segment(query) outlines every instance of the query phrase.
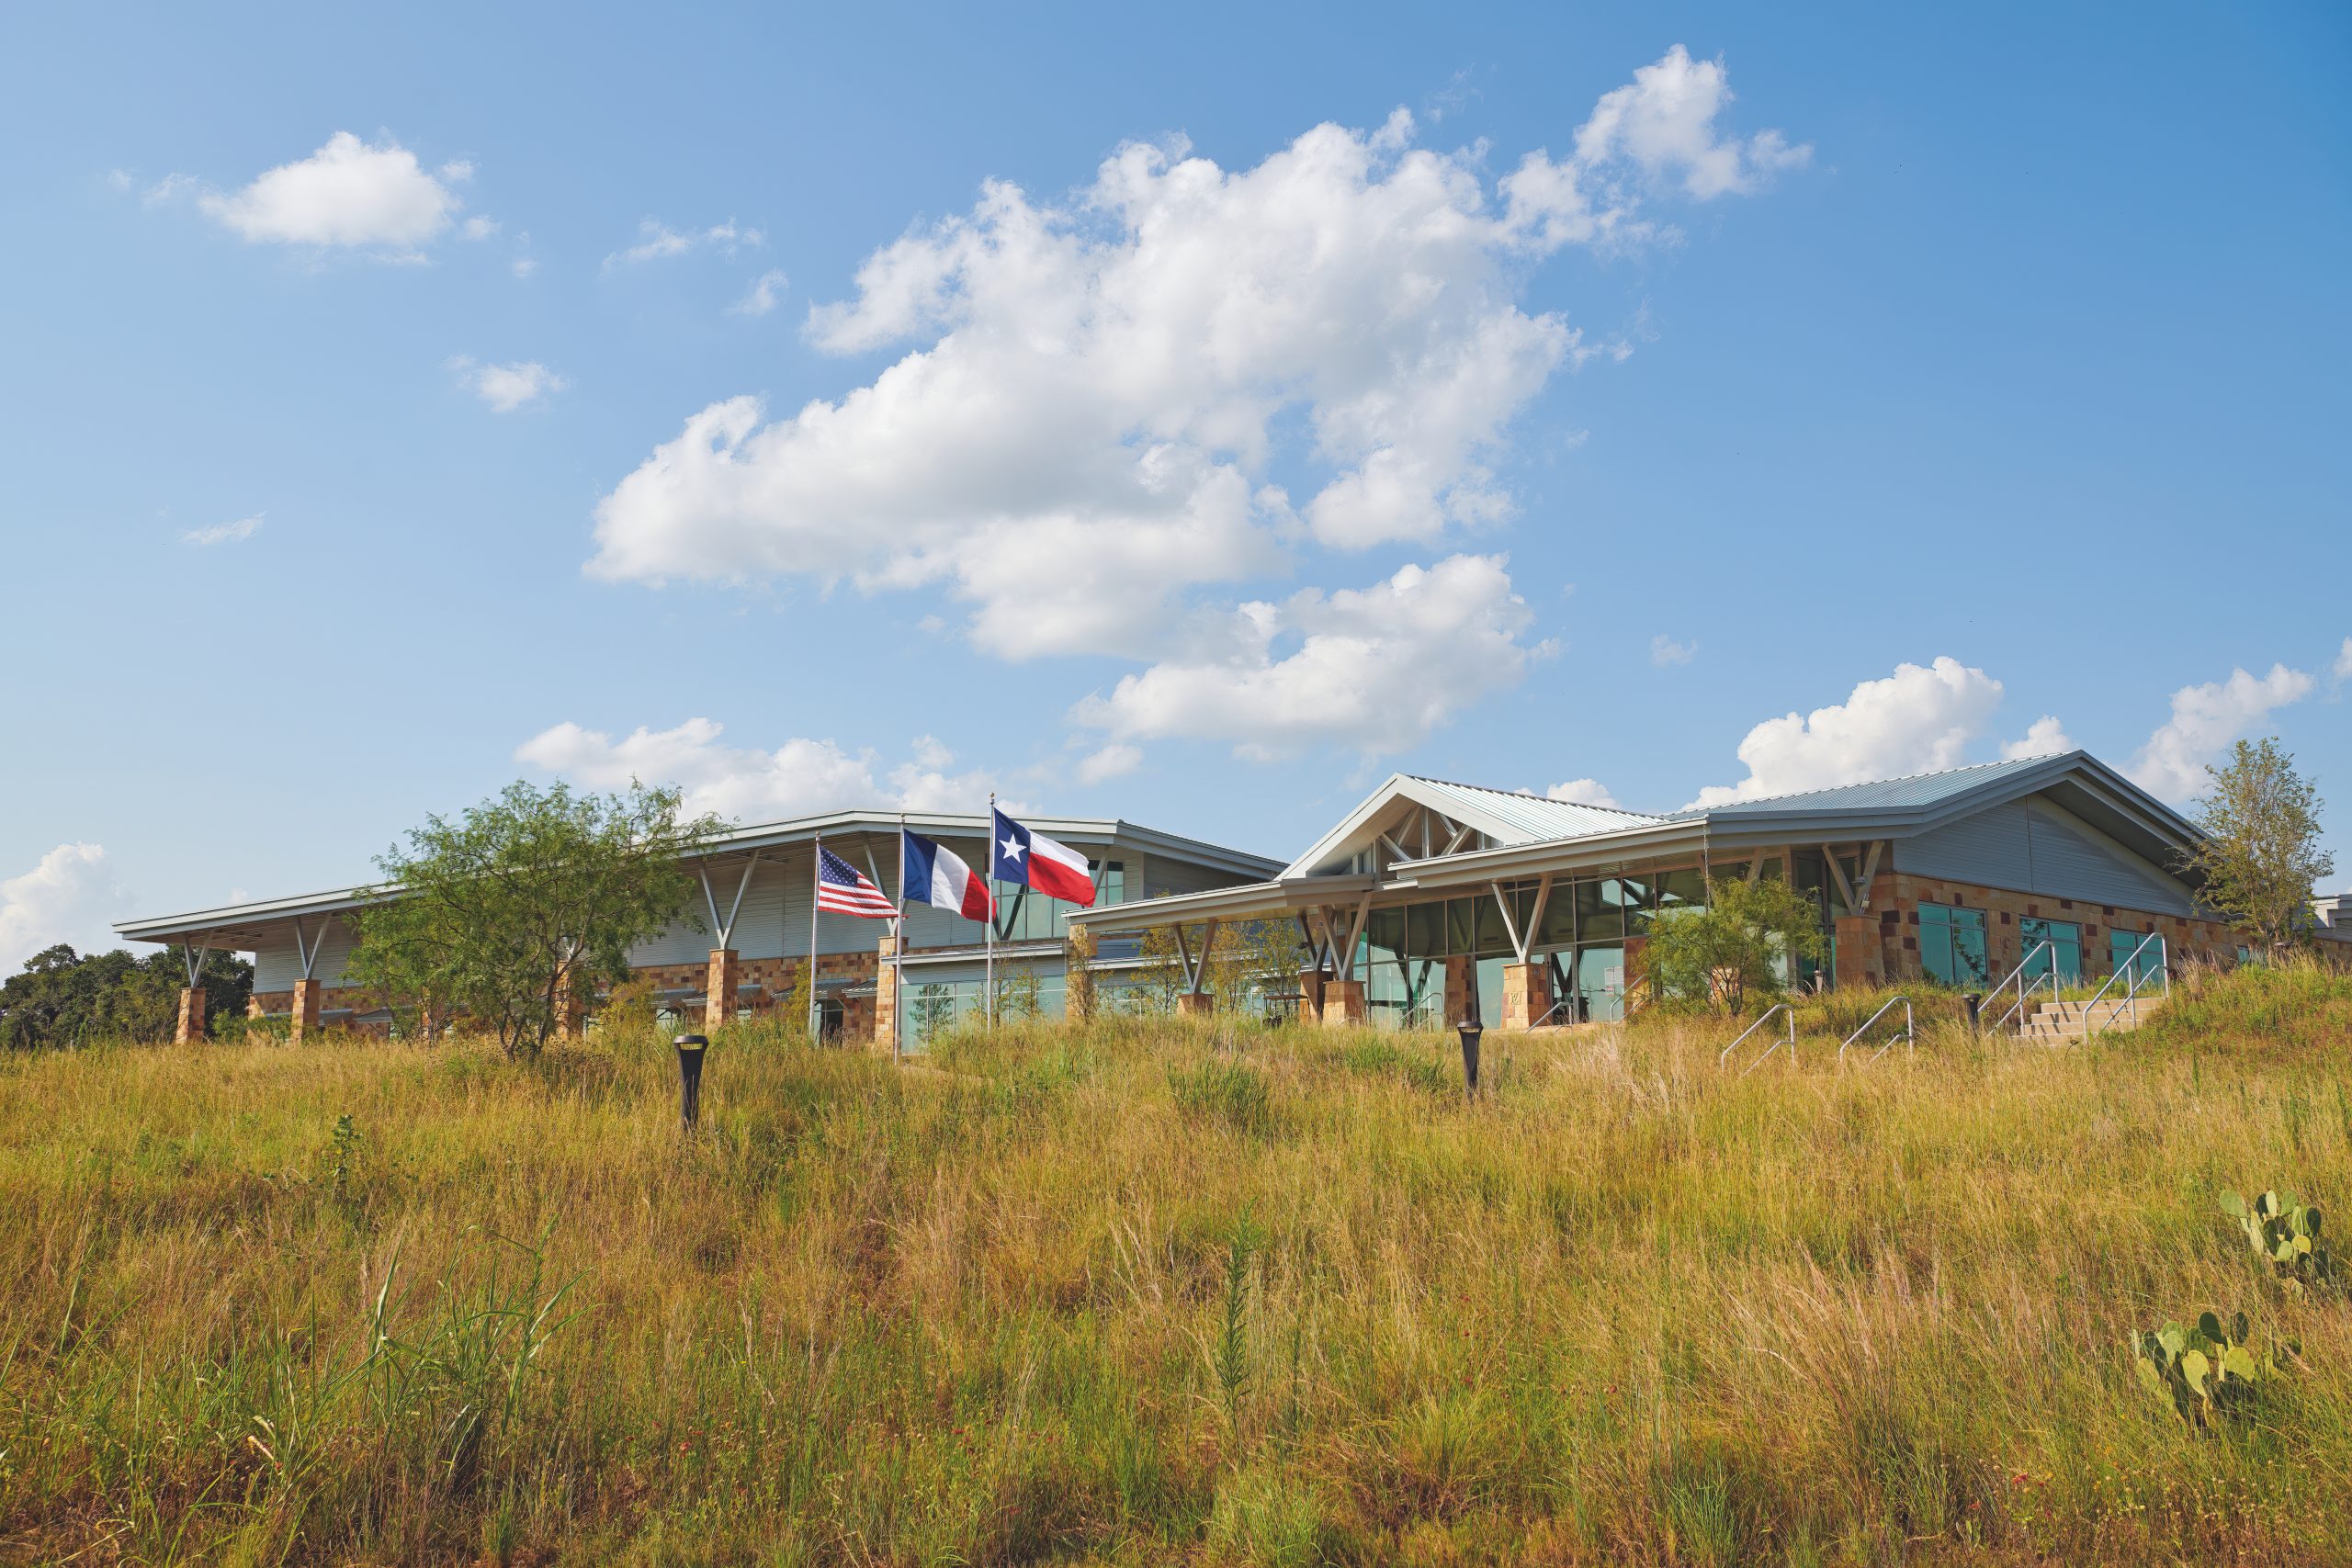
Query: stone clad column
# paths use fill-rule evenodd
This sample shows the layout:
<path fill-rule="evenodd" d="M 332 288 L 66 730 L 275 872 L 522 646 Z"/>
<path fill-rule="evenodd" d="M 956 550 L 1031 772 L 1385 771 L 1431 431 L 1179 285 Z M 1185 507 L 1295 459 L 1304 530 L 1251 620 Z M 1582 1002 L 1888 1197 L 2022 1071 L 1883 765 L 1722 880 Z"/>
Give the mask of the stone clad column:
<path fill-rule="evenodd" d="M 1534 1027 L 1544 1020 L 1551 1007 L 1551 987 L 1548 964 L 1534 963 L 1508 964 L 1503 967 L 1499 1028 L 1504 1031 L 1524 1031 Z"/>
<path fill-rule="evenodd" d="M 1444 1021 L 1448 1026 L 1457 1026 L 1469 1021 L 1476 1010 L 1475 1005 L 1476 961 L 1468 956 L 1453 956 L 1444 960 L 1443 981 L 1443 1000 Z"/>
<path fill-rule="evenodd" d="M 1369 1022 L 1363 982 L 1352 979 L 1331 979 L 1324 982 L 1320 1010 L 1320 1022 L 1327 1027 L 1360 1027 Z"/>
<path fill-rule="evenodd" d="M 736 950 L 718 949 L 710 951 L 706 989 L 707 995 L 704 1032 L 713 1033 L 725 1025 L 734 1021 L 741 981 L 741 961 Z"/>
<path fill-rule="evenodd" d="M 895 961 L 899 939 L 887 933 L 879 939 L 877 946 L 877 964 L 875 993 L 873 1042 L 886 1052 L 893 1047 L 898 1012 L 898 976 Z"/>
<path fill-rule="evenodd" d="M 1836 983 L 1840 988 L 1848 987 L 1870 987 L 1881 985 L 1885 980 L 1879 921 L 1871 916 L 1841 916 L 1835 919 L 1836 952 Z"/>
<path fill-rule="evenodd" d="M 1321 1023 L 1326 980 L 1319 968 L 1299 972 L 1298 982 L 1300 993 L 1299 1021 L 1307 1024 Z"/>
<path fill-rule="evenodd" d="M 190 987 L 181 988 L 174 1043 L 184 1044 L 205 1039 L 207 1024 L 207 994 L 205 988 Z"/>
<path fill-rule="evenodd" d="M 1177 998 L 1177 1012 L 1181 1017 L 1208 1017 L 1215 1013 L 1215 996 L 1204 990 L 1200 992 L 1182 992 Z"/>
<path fill-rule="evenodd" d="M 300 1043 L 321 1026 L 322 985 L 314 979 L 299 979 L 294 984 L 290 1010 L 290 1041 Z"/>
<path fill-rule="evenodd" d="M 1092 928 L 1074 925 L 1067 931 L 1065 957 L 1065 1017 L 1069 1022 L 1083 1022 L 1095 1017 L 1097 998 L 1091 965 L 1097 947 Z"/>

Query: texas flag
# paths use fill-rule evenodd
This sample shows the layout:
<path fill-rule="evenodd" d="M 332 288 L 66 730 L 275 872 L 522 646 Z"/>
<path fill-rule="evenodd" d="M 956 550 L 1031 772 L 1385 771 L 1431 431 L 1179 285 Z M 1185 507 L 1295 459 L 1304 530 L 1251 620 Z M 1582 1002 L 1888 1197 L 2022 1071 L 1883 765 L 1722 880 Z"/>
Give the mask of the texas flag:
<path fill-rule="evenodd" d="M 999 811 L 993 811 L 992 869 L 996 881 L 1026 886 L 1049 897 L 1085 907 L 1092 907 L 1097 894 L 1085 855 L 1017 823 Z"/>
<path fill-rule="evenodd" d="M 992 899 L 984 880 L 975 875 L 957 855 L 934 840 L 902 829 L 902 897 L 906 902 L 926 904 L 956 911 L 974 920 L 989 919 L 993 914 Z"/>

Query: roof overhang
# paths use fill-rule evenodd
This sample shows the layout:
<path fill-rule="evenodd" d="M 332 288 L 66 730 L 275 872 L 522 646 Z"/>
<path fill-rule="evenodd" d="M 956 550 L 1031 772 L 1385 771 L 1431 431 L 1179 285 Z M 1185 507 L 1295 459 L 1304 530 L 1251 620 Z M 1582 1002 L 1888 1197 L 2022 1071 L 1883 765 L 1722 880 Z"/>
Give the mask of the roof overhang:
<path fill-rule="evenodd" d="M 1445 889 L 1484 886 L 1492 881 L 1621 866 L 1630 862 L 1700 852 L 1708 843 L 1703 823 L 1665 822 L 1645 824 L 1616 832 L 1511 846 L 1399 863 L 1390 867 L 1394 886 L 1403 889 Z"/>
<path fill-rule="evenodd" d="M 1367 894 L 1377 894 L 1391 885 L 1368 873 L 1328 876 L 1286 878 L 1100 907 L 1064 915 L 1069 925 L 1115 930 L 1136 924 L 1136 913 L 1149 910 L 1148 925 L 1193 921 L 1283 918 L 1308 909 L 1358 902 Z"/>
<path fill-rule="evenodd" d="M 228 951 L 253 951 L 266 942 L 283 940 L 293 921 L 343 913 L 401 896 L 398 884 L 379 885 L 114 922 L 115 934 L 131 942 L 193 944 Z M 987 839 L 992 828 L 989 817 L 975 814 L 845 810 L 816 816 L 731 829 L 717 836 L 693 859 L 712 872 L 741 866 L 759 852 L 831 838 L 873 840 L 894 836 L 902 826 L 931 838 Z M 1122 819 L 1023 817 L 1023 824 L 1056 840 L 1092 851 L 1126 848 L 1179 858 L 1227 874 L 1262 878 L 1280 870 L 1278 861 L 1126 822 Z"/>
<path fill-rule="evenodd" d="M 278 939 L 294 920 L 339 914 L 400 896 L 397 885 L 381 886 L 301 896 L 158 917 L 114 922 L 112 930 L 126 940 L 162 943 L 184 942 L 225 951 L 253 951 L 265 942 Z"/>

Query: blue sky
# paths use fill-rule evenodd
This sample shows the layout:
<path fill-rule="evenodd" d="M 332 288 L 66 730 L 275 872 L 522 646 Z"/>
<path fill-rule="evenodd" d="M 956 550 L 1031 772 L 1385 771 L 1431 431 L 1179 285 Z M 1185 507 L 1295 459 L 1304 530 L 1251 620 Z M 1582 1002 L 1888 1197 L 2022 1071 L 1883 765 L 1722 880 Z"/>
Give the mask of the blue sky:
<path fill-rule="evenodd" d="M 1733 6 L 1238 9 L 1107 20 L 1102 12 L 413 10 L 380 27 L 309 9 L 236 17 L 62 7 L 0 21 L 0 155 L 12 243 L 0 255 L 0 439 L 12 485 L 0 521 L 0 723 L 13 741 L 0 825 L 0 963 L 118 917 L 344 884 L 409 824 L 524 777 L 672 777 L 731 816 L 894 801 L 1107 815 L 1287 854 L 1392 768 L 1670 809 L 1712 790 L 1770 793 L 2072 741 L 2177 797 L 2235 735 L 2278 733 L 2333 799 L 2332 841 L 2352 882 L 2345 364 L 2352 348 L 2352 19 L 2317 5 L 1917 13 Z"/>

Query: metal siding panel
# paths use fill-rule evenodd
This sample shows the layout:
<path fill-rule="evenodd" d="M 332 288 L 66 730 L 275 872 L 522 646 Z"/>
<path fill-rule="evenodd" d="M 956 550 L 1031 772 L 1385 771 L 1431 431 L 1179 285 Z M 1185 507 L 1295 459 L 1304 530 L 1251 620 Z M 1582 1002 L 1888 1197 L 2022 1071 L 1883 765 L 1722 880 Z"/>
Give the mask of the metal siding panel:
<path fill-rule="evenodd" d="M 257 948 L 254 954 L 254 989 L 257 992 L 288 991 L 300 977 L 300 963 L 290 929 L 283 939 Z"/>
<path fill-rule="evenodd" d="M 634 945 L 629 949 L 628 959 L 633 968 L 707 962 L 710 936 L 681 920 L 655 936 Z M 698 887 L 695 897 L 701 897 Z"/>
<path fill-rule="evenodd" d="M 2034 800 L 2032 809 L 2034 892 L 2146 912 L 2187 916 L 2195 912 L 2188 891 L 2162 871 L 2047 802 Z"/>
<path fill-rule="evenodd" d="M 289 991 L 302 976 L 292 926 L 288 923 L 282 937 L 255 952 L 255 992 Z M 342 919 L 330 919 L 313 970 L 313 978 L 328 987 L 342 985 L 344 970 L 355 945 L 354 930 Z"/>
<path fill-rule="evenodd" d="M 2022 803 L 2012 802 L 1986 811 L 1975 813 L 1925 834 L 1893 841 L 1894 868 L 1899 872 L 2013 890 L 2032 891 L 2033 868 L 2029 850 L 2027 818 Z"/>
<path fill-rule="evenodd" d="M 1143 860 L 1142 879 L 1147 897 L 1204 891 L 1234 885 L 1235 879 L 1226 873 L 1162 855 L 1125 857 L 1132 874 L 1136 859 Z"/>

